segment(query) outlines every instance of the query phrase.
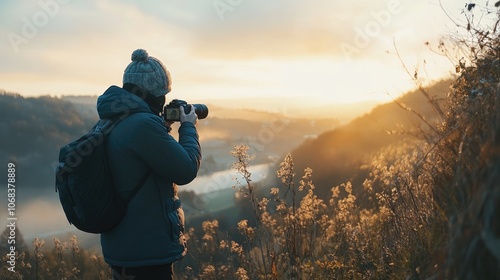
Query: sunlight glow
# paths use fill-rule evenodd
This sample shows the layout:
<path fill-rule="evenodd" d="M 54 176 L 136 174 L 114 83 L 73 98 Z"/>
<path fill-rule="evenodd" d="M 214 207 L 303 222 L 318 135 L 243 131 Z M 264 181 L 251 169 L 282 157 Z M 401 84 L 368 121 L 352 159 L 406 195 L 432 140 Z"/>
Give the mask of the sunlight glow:
<path fill-rule="evenodd" d="M 167 2 L 153 6 L 149 3 L 126 3 L 115 1 L 74 2 L 58 6 L 46 23 L 34 26 L 33 32 L 18 48 L 18 54 L 10 55 L 12 47 L 7 40 L 0 43 L 5 49 L 0 67 L 0 89 L 28 96 L 50 95 L 100 95 L 109 85 L 120 85 L 124 68 L 130 61 L 130 53 L 137 48 L 143 48 L 166 64 L 173 77 L 173 90 L 169 97 L 188 99 L 253 98 L 275 97 L 297 102 L 308 107 L 332 103 L 341 104 L 370 101 L 387 101 L 414 88 L 414 83 L 395 54 L 393 41 L 397 41 L 400 53 L 410 71 L 419 68 L 419 76 L 428 82 L 448 77 L 452 66 L 422 47 L 425 41 L 434 40 L 447 31 L 445 23 L 446 17 L 436 3 L 399 3 L 391 15 L 386 12 L 394 1 L 379 0 L 369 4 L 338 3 L 306 4 L 296 1 L 286 6 L 279 2 L 271 4 L 261 1 L 244 3 L 224 13 L 223 19 L 210 3 L 172 5 Z M 21 34 L 32 27 L 22 26 L 44 11 L 40 6 L 33 4 L 29 8 L 13 5 L 16 15 L 4 13 L 0 30 L 6 34 L 12 33 Z M 355 44 L 360 31 L 365 32 L 367 27 L 375 28 L 362 46 Z M 340 46 L 353 43 L 357 49 L 356 55 L 347 58 Z M 455 14 L 463 8 L 449 2 L 447 7 Z M 429 18 L 439 21 L 440 28 L 435 30 Z M 421 69 L 424 59 L 429 64 L 429 68 Z"/>

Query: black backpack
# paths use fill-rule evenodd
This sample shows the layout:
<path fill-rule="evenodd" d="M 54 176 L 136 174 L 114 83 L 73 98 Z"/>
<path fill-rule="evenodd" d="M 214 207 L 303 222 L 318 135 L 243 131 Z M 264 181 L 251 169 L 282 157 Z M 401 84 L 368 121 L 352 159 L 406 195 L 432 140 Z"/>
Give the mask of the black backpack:
<path fill-rule="evenodd" d="M 128 203 L 144 184 L 151 171 L 146 173 L 128 198 L 124 199 L 120 198 L 115 190 L 110 170 L 108 164 L 106 145 L 108 136 L 112 129 L 118 125 L 124 117 L 111 120 L 101 120 L 88 132 L 80 138 L 62 147 L 59 154 L 59 165 L 56 171 L 56 190 L 59 194 L 60 201 L 68 221 L 80 230 L 91 233 L 103 233 L 115 227 L 125 215 Z"/>

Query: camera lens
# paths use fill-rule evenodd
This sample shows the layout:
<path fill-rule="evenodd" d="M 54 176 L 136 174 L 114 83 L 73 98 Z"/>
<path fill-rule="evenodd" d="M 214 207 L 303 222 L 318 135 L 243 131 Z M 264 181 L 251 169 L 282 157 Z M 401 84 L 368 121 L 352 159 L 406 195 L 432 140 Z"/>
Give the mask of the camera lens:
<path fill-rule="evenodd" d="M 164 117 L 166 121 L 180 121 L 180 117 L 179 110 L 184 110 L 185 114 L 189 114 L 192 106 L 183 100 L 173 99 L 169 104 L 164 107 L 163 117 Z M 198 119 L 205 119 L 208 115 L 208 107 L 204 104 L 192 104 L 197 115 Z"/>
<path fill-rule="evenodd" d="M 207 117 L 208 115 L 208 107 L 206 105 L 202 104 L 193 104 L 195 110 L 196 115 L 197 113 L 198 119 L 203 119 Z"/>

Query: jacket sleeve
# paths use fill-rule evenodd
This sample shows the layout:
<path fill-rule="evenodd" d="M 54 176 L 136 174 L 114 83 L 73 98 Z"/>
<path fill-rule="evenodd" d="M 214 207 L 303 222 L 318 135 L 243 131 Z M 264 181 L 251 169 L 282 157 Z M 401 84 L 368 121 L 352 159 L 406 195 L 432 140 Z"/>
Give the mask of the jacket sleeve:
<path fill-rule="evenodd" d="M 162 119 L 156 116 L 150 115 L 135 126 L 132 140 L 135 154 L 145 162 L 155 173 L 176 184 L 181 185 L 189 183 L 196 177 L 200 166 L 201 158 L 201 148 L 199 142 L 199 138 L 195 126 L 190 123 L 183 123 L 179 129 L 179 142 L 176 141 L 167 131 Z"/>

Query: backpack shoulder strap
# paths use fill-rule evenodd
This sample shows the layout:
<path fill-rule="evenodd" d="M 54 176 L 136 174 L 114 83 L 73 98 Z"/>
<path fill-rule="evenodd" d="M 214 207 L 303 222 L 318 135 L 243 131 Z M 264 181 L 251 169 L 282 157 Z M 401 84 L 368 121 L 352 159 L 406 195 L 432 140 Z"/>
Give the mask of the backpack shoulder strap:
<path fill-rule="evenodd" d="M 125 198 L 125 200 L 128 204 L 137 193 L 142 187 L 152 172 L 152 168 L 148 168 L 148 169 L 139 182 L 134 188 L 129 196 Z M 107 119 L 111 122 L 110 127 L 108 131 L 105 131 L 106 135 L 106 136 L 110 133 L 112 129 L 119 125 L 127 116 L 121 115 L 123 116 L 119 116 L 112 119 Z"/>
<path fill-rule="evenodd" d="M 151 168 L 148 168 L 148 169 L 139 182 L 132 191 L 130 195 L 125 199 L 127 203 L 131 201 L 132 199 L 142 187 L 145 183 L 148 178 L 151 174 L 152 172 Z"/>

